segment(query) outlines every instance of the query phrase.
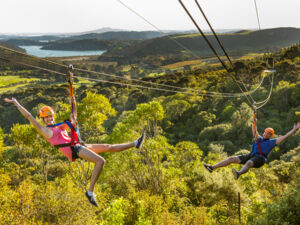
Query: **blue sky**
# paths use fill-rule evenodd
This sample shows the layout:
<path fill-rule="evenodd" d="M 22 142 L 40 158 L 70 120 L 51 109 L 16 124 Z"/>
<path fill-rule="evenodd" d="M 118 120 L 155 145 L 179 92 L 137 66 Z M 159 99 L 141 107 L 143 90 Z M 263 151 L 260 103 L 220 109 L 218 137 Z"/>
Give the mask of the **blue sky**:
<path fill-rule="evenodd" d="M 0 16 L 0 33 L 52 33 L 79 32 L 92 30 L 107 27 L 130 30 L 153 30 L 154 28 L 128 10 L 116 0 L 8 0 L 0 0 L 0 7 L 1 11 Z M 215 29 L 253 29 L 258 28 L 254 4 L 254 0 L 198 0 Z M 187 16 L 177 0 L 121 0 L 127 5 L 141 14 L 160 29 L 165 30 L 182 30 L 195 29 L 193 25 Z M 260 18 L 262 28 L 285 27 L 296 27 L 300 28 L 300 0 L 256 0 L 258 7 Z M 207 28 L 193 0 L 183 0 L 203 29 Z"/>

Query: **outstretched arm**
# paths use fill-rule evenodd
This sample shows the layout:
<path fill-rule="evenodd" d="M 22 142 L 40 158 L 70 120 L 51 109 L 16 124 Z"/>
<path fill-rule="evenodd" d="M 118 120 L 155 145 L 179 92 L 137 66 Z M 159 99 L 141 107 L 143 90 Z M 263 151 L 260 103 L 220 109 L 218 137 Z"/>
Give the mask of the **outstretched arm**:
<path fill-rule="evenodd" d="M 28 119 L 31 123 L 37 130 L 37 131 L 47 139 L 51 138 L 53 134 L 52 130 L 45 127 L 39 124 L 33 116 L 14 98 L 10 99 L 6 98 L 3 100 L 8 103 L 13 103 L 26 119 Z"/>
<path fill-rule="evenodd" d="M 280 137 L 276 139 L 276 143 L 277 145 L 282 143 L 283 142 L 289 137 L 295 133 L 300 127 L 300 123 L 298 122 L 298 123 L 293 125 L 295 126 L 287 133 L 283 136 Z"/>

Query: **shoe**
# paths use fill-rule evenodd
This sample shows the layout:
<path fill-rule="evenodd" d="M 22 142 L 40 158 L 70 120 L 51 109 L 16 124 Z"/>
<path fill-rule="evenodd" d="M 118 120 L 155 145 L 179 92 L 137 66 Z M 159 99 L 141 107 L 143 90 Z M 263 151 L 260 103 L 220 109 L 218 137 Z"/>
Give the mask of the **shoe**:
<path fill-rule="evenodd" d="M 205 164 L 203 163 L 204 168 L 206 168 L 211 174 L 213 171 L 213 169 L 211 165 Z"/>
<path fill-rule="evenodd" d="M 94 194 L 90 195 L 87 190 L 85 193 L 85 194 L 89 201 L 93 206 L 98 207 L 98 205 L 96 201 L 96 197 Z"/>
<path fill-rule="evenodd" d="M 240 175 L 238 171 L 235 171 L 237 170 L 233 168 L 232 171 L 235 181 L 236 179 L 237 181 Z"/>
<path fill-rule="evenodd" d="M 138 138 L 137 141 L 136 148 L 139 149 L 142 147 L 144 141 L 146 136 L 145 133 L 145 132 L 141 135 L 142 136 Z"/>

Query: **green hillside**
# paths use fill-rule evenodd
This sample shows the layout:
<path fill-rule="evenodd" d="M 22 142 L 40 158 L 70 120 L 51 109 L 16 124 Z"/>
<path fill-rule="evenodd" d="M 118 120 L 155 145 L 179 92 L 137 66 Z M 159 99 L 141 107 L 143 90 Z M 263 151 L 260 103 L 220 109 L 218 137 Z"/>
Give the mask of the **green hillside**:
<path fill-rule="evenodd" d="M 154 31 L 139 31 L 141 32 L 133 31 L 113 31 L 111 32 L 106 32 L 98 34 L 99 33 L 92 33 L 81 35 L 75 36 L 71 36 L 70 39 L 78 40 L 85 39 L 89 39 L 108 40 L 142 40 L 155 38 L 160 37 L 165 35 L 165 34 L 160 32 Z"/>
<path fill-rule="evenodd" d="M 240 169 L 241 165 L 233 165 L 210 173 L 204 169 L 202 163 L 214 164 L 232 155 L 244 154 L 250 151 L 252 139 L 251 125 L 253 111 L 246 98 L 242 96 L 232 98 L 204 96 L 170 92 L 132 87 L 126 84 L 137 84 L 133 81 L 128 81 L 123 86 L 99 82 L 91 86 L 82 85 L 76 89 L 78 109 L 78 118 L 81 134 L 86 143 L 105 143 L 112 144 L 135 141 L 142 131 L 146 131 L 147 138 L 142 149 L 133 149 L 122 152 L 100 154 L 106 159 L 106 164 L 96 185 L 96 191 L 99 208 L 91 207 L 83 195 L 88 185 L 93 164 L 81 160 L 71 163 L 56 149 L 50 146 L 35 130 L 13 105 L 0 101 L 0 187 L 0 224 L 45 224 L 122 224 L 129 225 L 172 224 L 177 225 L 188 224 L 192 225 L 231 224 L 288 224 L 295 225 L 299 223 L 300 189 L 300 135 L 299 131 L 282 144 L 277 146 L 268 158 L 267 164 L 258 169 L 252 169 L 235 181 L 231 172 L 232 168 Z M 262 134 L 265 127 L 273 127 L 275 131 L 275 138 L 288 132 L 300 118 L 300 45 L 297 44 L 270 54 L 248 60 L 234 61 L 237 71 L 236 80 L 244 83 L 248 90 L 255 90 L 262 78 L 262 71 L 270 67 L 268 63 L 269 58 L 275 59 L 275 69 L 273 91 L 270 99 L 265 106 L 258 111 L 258 131 Z M 25 66 L 4 63 L 0 62 L 0 78 L 4 79 L 9 76 L 19 74 L 19 78 L 36 78 L 45 79 L 38 85 L 22 90 L 0 93 L 0 99 L 14 97 L 36 117 L 42 104 L 52 105 L 56 112 L 56 122 L 61 121 L 70 115 L 68 84 L 62 77 L 35 69 L 29 71 Z M 222 69 L 210 66 L 199 69 L 142 78 L 143 81 L 151 81 L 153 88 L 160 84 L 196 89 L 200 92 L 239 93 L 240 89 L 229 74 Z M 257 102 L 266 99 L 271 88 L 271 74 L 265 77 L 263 84 L 251 95 Z M 57 71 L 64 69 L 36 59 L 27 60 L 23 57 L 23 61 Z M 238 192 L 241 197 L 240 206 L 241 218 L 239 222 Z M 87 73 L 74 72 L 77 76 L 92 76 Z M 12 57 L 9 53 L 0 51 L 1 54 Z M 109 81 L 122 82 L 117 77 Z"/>
<path fill-rule="evenodd" d="M 23 46 L 29 45 L 38 46 L 42 46 L 46 43 L 44 42 L 36 41 L 36 40 L 20 39 L 11 39 L 7 40 L 4 42 L 8 43 L 12 45 L 18 46 L 25 45 Z"/>
<path fill-rule="evenodd" d="M 109 50 L 114 48 L 118 48 L 119 49 L 123 47 L 126 47 L 135 42 L 131 41 L 122 41 L 104 40 L 90 39 L 76 40 L 72 40 L 68 39 L 66 40 L 61 40 L 44 45 L 45 46 L 41 49 L 50 50 L 75 50 L 79 51 L 94 50 Z"/>
<path fill-rule="evenodd" d="M 99 59 L 105 61 L 114 60 L 130 62 L 138 61 L 141 58 L 153 56 L 183 55 L 189 56 L 191 58 L 196 58 L 188 52 L 180 47 L 176 42 L 177 42 L 184 46 L 195 54 L 200 57 L 209 57 L 214 56 L 213 54 L 204 40 L 199 34 L 188 34 L 186 35 L 173 35 L 170 37 L 164 37 L 147 40 L 124 49 L 113 49 L 102 55 Z M 266 52 L 278 50 L 280 48 L 289 46 L 300 41 L 300 29 L 296 28 L 274 28 L 276 29 L 271 29 L 249 32 L 250 31 L 244 32 L 228 34 L 218 34 L 219 38 L 231 57 L 235 57 L 243 55 L 250 52 Z M 216 48 L 221 55 L 223 55 L 214 38 L 212 35 L 207 35 L 209 40 Z"/>
<path fill-rule="evenodd" d="M 24 52 L 25 52 L 25 50 L 14 45 L 9 43 L 0 41 L 0 46 L 1 46 L 12 49 L 17 51 Z"/>

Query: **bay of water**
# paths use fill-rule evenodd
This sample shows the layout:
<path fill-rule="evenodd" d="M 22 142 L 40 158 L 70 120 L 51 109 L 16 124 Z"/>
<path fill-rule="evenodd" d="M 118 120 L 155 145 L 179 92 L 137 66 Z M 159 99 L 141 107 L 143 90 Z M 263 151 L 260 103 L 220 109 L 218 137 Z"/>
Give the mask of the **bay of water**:
<path fill-rule="evenodd" d="M 78 56 L 97 55 L 102 55 L 105 51 L 98 50 L 96 51 L 74 51 L 56 50 L 46 50 L 40 49 L 43 47 L 41 46 L 18 46 L 20 47 L 24 49 L 25 49 L 28 54 L 33 55 L 39 57 L 59 57 Z"/>

